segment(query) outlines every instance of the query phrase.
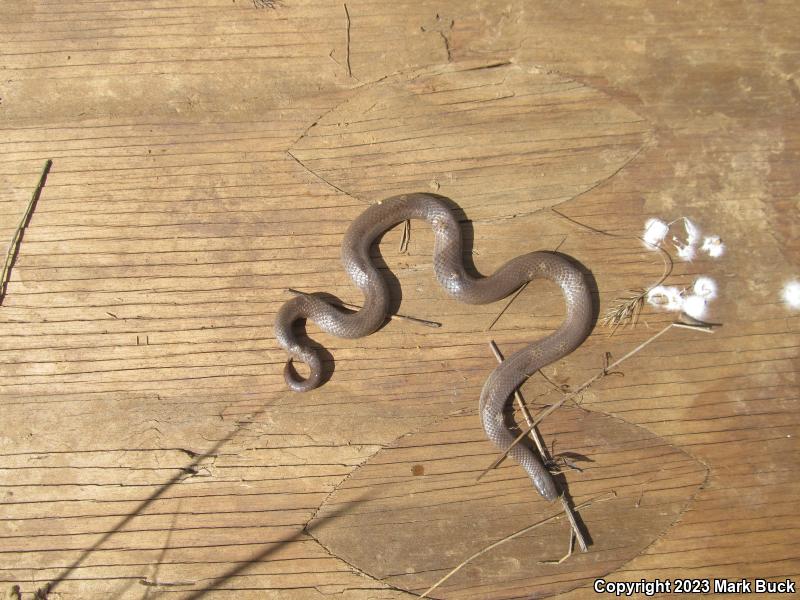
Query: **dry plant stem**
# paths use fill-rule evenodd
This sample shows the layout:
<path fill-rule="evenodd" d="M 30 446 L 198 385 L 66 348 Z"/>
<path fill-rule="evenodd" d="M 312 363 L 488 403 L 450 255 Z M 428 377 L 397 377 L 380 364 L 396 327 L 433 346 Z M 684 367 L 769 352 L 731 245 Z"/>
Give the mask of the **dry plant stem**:
<path fill-rule="evenodd" d="M 139 582 L 141 585 L 151 587 L 169 587 L 188 586 L 193 585 L 197 582 L 193 581 L 165 581 L 144 579 L 140 579 Z"/>
<path fill-rule="evenodd" d="M 390 314 L 388 318 L 413 322 L 428 327 L 435 328 L 439 328 L 443 325 L 441 323 L 405 315 L 399 314 Z M 358 310 L 364 307 L 344 302 L 338 302 L 334 304 L 350 308 Z M 311 294 L 291 288 L 286 290 L 295 295 L 303 295 L 308 296 Z"/>
<path fill-rule="evenodd" d="M 351 34 L 351 21 L 348 9 L 346 3 L 343 5 L 346 17 L 346 63 L 348 74 L 348 76 L 352 77 L 352 72 L 350 56 Z"/>
<path fill-rule="evenodd" d="M 510 450 L 524 438 L 530 431 L 534 427 L 566 402 L 577 396 L 596 381 L 605 376 L 617 366 L 643 349 L 675 326 L 713 333 L 710 327 L 694 326 L 683 323 L 670 323 L 660 331 L 614 362 L 608 365 L 572 392 L 566 395 L 560 400 L 541 412 L 529 427 L 525 429 L 493 463 L 478 475 L 476 481 L 481 479 L 487 472 L 493 469 L 502 462 Z"/>
<path fill-rule="evenodd" d="M 42 170 L 38 183 L 35 189 L 18 226 L 10 243 L 0 279 L 0 306 L 5 296 L 13 265 L 18 255 L 20 242 L 24 232 L 28 225 L 45 183 L 50 169 L 52 165 L 52 160 L 47 159 Z"/>
<path fill-rule="evenodd" d="M 544 463 L 548 457 L 541 435 L 533 424 L 533 420 L 521 394 L 517 388 L 514 394 L 518 406 L 530 428 L 530 436 L 537 447 L 540 457 Z M 588 552 L 588 548 L 585 540 L 579 528 L 569 503 L 560 490 L 557 482 L 554 482 L 562 502 L 563 507 L 572 528 L 570 536 L 571 541 L 573 534 L 577 540 L 582 552 Z M 502 363 L 504 358 L 494 340 L 489 341 L 490 348 L 498 363 Z"/>
<path fill-rule="evenodd" d="M 486 331 L 492 330 L 492 328 L 507 310 L 510 306 L 522 292 L 527 286 L 529 282 L 526 282 L 517 290 L 504 307 L 486 329 Z"/>
<path fill-rule="evenodd" d="M 472 561 L 484 554 L 501 545 L 552 521 L 560 519 L 563 514 L 557 513 L 491 544 L 483 549 L 475 553 L 458 565 L 418 597 L 422 598 L 426 598 L 426 596 L 440 586 L 447 580 Z M 616 497 L 616 492 L 610 492 L 609 494 L 588 500 L 576 506 L 575 509 L 578 510 L 585 508 L 595 503 L 606 501 Z"/>
<path fill-rule="evenodd" d="M 570 523 L 571 528 L 570 545 L 570 549 L 572 546 L 572 539 L 573 535 L 578 542 L 581 552 L 586 553 L 588 552 L 588 547 L 576 520 L 573 509 L 570 505 L 568 500 L 564 494 L 560 494 L 560 499 L 566 515 Z"/>
<path fill-rule="evenodd" d="M 707 333 L 713 333 L 713 326 L 721 324 L 705 324 L 699 321 L 698 324 L 692 324 L 676 322 L 672 325 L 677 328 L 682 328 L 697 331 L 701 331 Z"/>

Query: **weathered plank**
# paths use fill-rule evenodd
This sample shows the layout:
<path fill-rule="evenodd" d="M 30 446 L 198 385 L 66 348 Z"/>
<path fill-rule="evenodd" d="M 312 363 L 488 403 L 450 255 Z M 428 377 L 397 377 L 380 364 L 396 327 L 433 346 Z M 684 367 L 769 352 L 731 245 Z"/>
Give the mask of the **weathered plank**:
<path fill-rule="evenodd" d="M 648 286 L 661 275 L 662 261 L 636 241 L 646 219 L 687 217 L 728 243 L 725 257 L 676 263 L 668 284 L 688 287 L 701 273 L 716 278 L 720 291 L 709 318 L 725 324 L 712 335 L 673 330 L 583 394 L 584 425 L 573 412 L 556 413 L 544 429 L 597 462 L 565 476 L 577 498 L 615 490 L 619 498 L 581 512 L 594 546 L 554 567 L 533 564 L 562 554 L 567 541 L 563 522 L 554 538 L 534 535 L 499 547 L 449 581 L 438 597 L 528 597 L 562 590 L 565 597 L 584 597 L 594 575 L 623 581 L 662 577 L 800 577 L 800 559 L 793 544 L 798 519 L 798 316 L 779 299 L 783 283 L 798 275 L 798 60 L 797 7 L 789 3 L 593 4 L 416 2 L 278 3 L 132 1 L 123 3 L 6 1 L 0 8 L 0 145 L 0 239 L 10 240 L 46 158 L 55 163 L 22 244 L 0 313 L 0 500 L 0 585 L 8 596 L 16 584 L 26 599 L 49 584 L 51 598 L 157 597 L 405 598 L 497 536 L 533 524 L 553 510 L 532 496 L 529 510 L 509 511 L 507 501 L 524 502 L 524 482 L 510 463 L 483 484 L 458 486 L 446 493 L 449 540 L 434 552 L 418 543 L 435 516 L 424 495 L 403 495 L 404 486 L 435 485 L 438 463 L 473 472 L 492 458 L 470 415 L 493 359 L 486 342 L 494 337 L 506 353 L 556 327 L 562 317 L 560 295 L 548 285 L 532 284 L 487 333 L 501 306 L 467 307 L 447 300 L 430 275 L 431 232 L 414 225 L 407 254 L 398 252 L 399 230 L 386 234 L 379 254 L 402 312 L 443 322 L 438 331 L 394 321 L 366 340 L 335 340 L 308 330 L 334 357 L 332 378 L 323 388 L 302 396 L 287 394 L 270 326 L 289 286 L 360 302 L 337 262 L 340 236 L 366 203 L 410 186 L 452 195 L 462 209 L 471 258 L 482 273 L 527 250 L 560 248 L 592 270 L 602 308 L 630 288 Z M 575 387 L 601 368 L 605 351 L 619 357 L 657 331 L 673 316 L 648 308 L 640 326 L 609 337 L 599 329 L 578 352 L 544 371 L 552 383 Z M 363 528 L 371 522 L 370 502 L 339 502 L 355 489 L 373 495 L 388 486 L 398 490 L 390 508 L 400 521 L 388 553 L 368 537 L 329 534 L 337 522 Z M 652 465 L 654 447 L 682 464 L 646 482 L 638 465 Z M 502 515 L 494 536 L 470 538 L 475 510 Z M 559 393 L 538 376 L 522 388 L 531 403 L 552 403 Z M 496 490 L 496 500 L 481 497 L 482 485 Z M 634 431 L 648 443 L 626 445 Z"/>

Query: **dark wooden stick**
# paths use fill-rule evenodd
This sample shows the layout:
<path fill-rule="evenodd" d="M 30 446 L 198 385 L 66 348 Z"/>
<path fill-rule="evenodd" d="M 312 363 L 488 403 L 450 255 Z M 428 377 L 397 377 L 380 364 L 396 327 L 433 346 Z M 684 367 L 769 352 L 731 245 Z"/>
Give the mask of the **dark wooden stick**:
<path fill-rule="evenodd" d="M 52 160 L 47 159 L 42 170 L 38 183 L 27 206 L 27 207 L 10 243 L 0 279 L 0 306 L 5 297 L 13 266 L 18 256 L 20 244 L 25 230 L 30 222 L 34 210 L 46 181 L 50 169 L 52 165 Z"/>

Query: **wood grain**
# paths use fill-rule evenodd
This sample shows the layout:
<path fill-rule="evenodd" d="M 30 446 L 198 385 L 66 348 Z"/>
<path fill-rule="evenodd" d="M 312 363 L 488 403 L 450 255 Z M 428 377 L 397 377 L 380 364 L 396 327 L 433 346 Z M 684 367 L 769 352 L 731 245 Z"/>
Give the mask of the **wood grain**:
<path fill-rule="evenodd" d="M 411 476 L 411 466 L 491 459 L 480 440 L 470 416 L 493 358 L 486 342 L 493 337 L 505 354 L 556 327 L 563 316 L 558 291 L 545 284 L 530 285 L 489 332 L 485 331 L 502 306 L 470 307 L 449 302 L 430 276 L 431 232 L 414 225 L 407 254 L 398 252 L 400 231 L 387 232 L 376 258 L 389 277 L 397 310 L 444 323 L 438 331 L 393 321 L 365 340 L 333 340 L 309 327 L 309 334 L 331 352 L 331 379 L 322 389 L 300 396 L 286 392 L 271 325 L 288 287 L 331 293 L 350 303 L 360 300 L 338 264 L 338 246 L 346 226 L 369 202 L 409 184 L 429 190 L 432 179 L 462 207 L 470 258 L 482 273 L 527 250 L 557 248 L 584 263 L 597 282 L 599 306 L 660 277 L 662 261 L 636 241 L 646 219 L 687 217 L 728 244 L 724 257 L 676 263 L 668 284 L 687 287 L 701 274 L 715 277 L 720 291 L 709 318 L 724 325 L 713 334 L 672 331 L 582 395 L 587 423 L 608 423 L 608 436 L 556 413 L 547 428 L 593 459 L 597 468 L 565 475 L 574 492 L 617 490 L 620 500 L 581 512 L 593 542 L 589 553 L 547 568 L 547 582 L 528 580 L 532 546 L 552 559 L 566 549 L 566 533 L 502 545 L 459 576 L 437 597 L 586 597 L 595 574 L 614 580 L 690 577 L 800 578 L 798 495 L 798 316 L 779 299 L 782 286 L 798 274 L 798 162 L 800 158 L 798 9 L 793 3 L 586 3 L 579 9 L 560 2 L 360 2 L 279 1 L 273 4 L 237 1 L 11 2 L 0 5 L 0 239 L 10 241 L 46 158 L 54 164 L 21 245 L 0 315 L 0 501 L 0 595 L 60 598 L 176 598 L 400 599 L 463 559 L 489 536 L 466 543 L 475 524 L 455 517 L 496 509 L 505 532 L 520 530 L 553 510 L 532 496 L 527 511 L 509 511 L 507 497 L 525 498 L 511 463 L 487 481 L 497 499 L 476 498 L 477 485 L 447 492 L 453 544 L 427 554 L 417 541 L 436 513 L 421 497 L 401 493 L 403 485 L 428 485 L 431 475 Z M 559 397 L 552 384 L 575 387 L 602 367 L 605 352 L 620 356 L 660 329 L 673 315 L 648 308 L 639 327 L 610 336 L 598 329 L 581 349 L 524 385 L 525 398 L 539 407 Z M 385 551 L 358 537 L 323 540 L 323 525 L 368 523 L 370 500 L 383 486 L 362 485 L 366 497 L 336 504 L 372 475 L 387 476 L 396 453 L 409 481 L 389 478 L 402 519 Z M 686 477 L 636 501 L 654 447 L 686 467 Z M 455 115 L 430 100 L 449 95 L 470 110 Z M 555 109 L 530 92 L 537 88 L 560 91 Z M 669 514 L 650 522 L 636 517 L 663 504 Z M 367 159 L 348 150 L 347 135 L 371 151 Z M 648 443 L 625 446 L 633 431 Z M 632 468 L 605 465 L 615 455 Z M 454 152 L 430 144 L 431 133 Z"/>

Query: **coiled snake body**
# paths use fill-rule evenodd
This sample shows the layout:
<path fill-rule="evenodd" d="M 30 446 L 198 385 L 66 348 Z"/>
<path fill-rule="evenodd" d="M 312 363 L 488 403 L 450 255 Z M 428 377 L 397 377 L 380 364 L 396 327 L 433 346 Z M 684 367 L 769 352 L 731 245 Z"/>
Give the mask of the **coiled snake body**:
<path fill-rule="evenodd" d="M 283 372 L 288 386 L 294 391 L 308 391 L 320 385 L 322 373 L 321 359 L 315 349 L 299 343 L 292 329 L 293 322 L 308 318 L 327 333 L 344 338 L 360 338 L 378 329 L 386 319 L 389 308 L 389 291 L 385 281 L 370 261 L 369 250 L 374 241 L 388 229 L 408 219 L 427 220 L 435 234 L 433 265 L 436 278 L 450 296 L 468 304 L 487 304 L 506 297 L 526 282 L 539 277 L 553 281 L 562 289 L 566 303 L 566 318 L 556 331 L 509 356 L 489 375 L 481 393 L 479 407 L 481 419 L 488 438 L 504 452 L 515 438 L 504 424 L 503 411 L 509 397 L 525 378 L 576 349 L 590 333 L 592 318 L 592 301 L 584 276 L 574 265 L 562 256 L 546 252 L 533 252 L 511 259 L 490 276 L 475 278 L 466 273 L 463 263 L 460 226 L 445 201 L 439 197 L 421 192 L 389 198 L 368 208 L 350 226 L 342 243 L 342 258 L 346 272 L 364 295 L 364 307 L 356 312 L 346 312 L 313 296 L 302 295 L 287 301 L 277 313 L 275 328 L 277 341 L 290 354 Z M 523 444 L 516 444 L 509 453 L 526 471 L 540 494 L 550 501 L 557 497 L 556 488 L 549 473 L 535 454 Z M 310 369 L 309 377 L 301 379 L 292 366 L 293 359 L 305 363 Z"/>

